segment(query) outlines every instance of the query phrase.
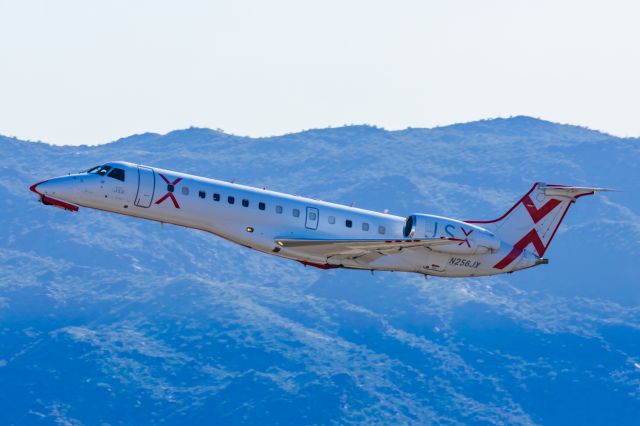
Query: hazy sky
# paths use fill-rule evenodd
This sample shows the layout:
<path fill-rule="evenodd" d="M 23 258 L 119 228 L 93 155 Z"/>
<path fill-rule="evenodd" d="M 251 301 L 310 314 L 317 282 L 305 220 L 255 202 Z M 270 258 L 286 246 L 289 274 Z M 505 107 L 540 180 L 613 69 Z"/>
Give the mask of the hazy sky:
<path fill-rule="evenodd" d="M 358 123 L 375 124 L 389 129 L 432 126 L 492 117 L 525 114 L 561 122 L 584 125 L 618 135 L 640 136 L 640 3 L 636 1 L 513 0 L 495 1 L 353 1 L 347 0 L 299 1 L 180 1 L 0 0 L 0 134 L 60 144 L 95 144 L 146 131 L 163 132 L 194 125 L 215 128 L 242 135 L 272 135 L 309 128 Z"/>

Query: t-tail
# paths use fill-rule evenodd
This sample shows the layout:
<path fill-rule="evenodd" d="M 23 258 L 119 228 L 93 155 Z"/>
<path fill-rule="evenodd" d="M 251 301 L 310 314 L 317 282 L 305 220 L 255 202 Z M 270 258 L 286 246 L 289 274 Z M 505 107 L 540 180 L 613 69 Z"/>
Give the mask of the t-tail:
<path fill-rule="evenodd" d="M 492 267 L 502 270 L 506 268 L 519 258 L 523 251 L 528 251 L 536 255 L 542 264 L 546 262 L 543 257 L 561 223 L 570 207 L 578 198 L 598 192 L 611 190 L 601 188 L 581 187 L 535 183 L 527 193 L 501 217 L 495 220 L 485 221 L 467 221 L 468 223 L 477 224 L 492 232 L 505 243 L 511 245 L 511 250 Z"/>

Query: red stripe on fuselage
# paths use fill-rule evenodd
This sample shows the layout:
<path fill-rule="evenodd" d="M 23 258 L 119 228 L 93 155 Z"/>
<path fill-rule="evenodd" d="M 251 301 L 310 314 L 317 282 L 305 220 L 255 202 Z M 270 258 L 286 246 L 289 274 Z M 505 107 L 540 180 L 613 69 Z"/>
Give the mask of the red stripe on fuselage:
<path fill-rule="evenodd" d="M 324 264 L 320 264 L 306 261 L 302 260 L 296 260 L 300 263 L 306 266 L 312 266 L 321 269 L 325 270 L 330 269 L 340 268 L 340 266 L 336 265 Z"/>
<path fill-rule="evenodd" d="M 52 198 L 45 195 L 43 195 L 42 198 L 42 203 L 46 205 L 51 205 L 59 207 L 69 211 L 73 211 L 74 212 L 80 210 L 77 206 L 67 203 L 63 201 Z"/>

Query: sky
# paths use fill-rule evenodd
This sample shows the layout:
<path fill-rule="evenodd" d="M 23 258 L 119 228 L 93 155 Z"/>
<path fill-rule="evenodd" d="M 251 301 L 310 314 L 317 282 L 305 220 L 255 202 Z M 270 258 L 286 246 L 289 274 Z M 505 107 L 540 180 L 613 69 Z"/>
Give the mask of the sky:
<path fill-rule="evenodd" d="M 57 144 L 101 144 L 136 133 L 169 131 L 192 126 L 215 128 L 239 135 L 268 136 L 306 129 L 368 123 L 390 129 L 437 126 L 488 118 L 528 115 L 553 121 L 581 125 L 621 136 L 640 136 L 640 24 L 640 5 L 637 1 L 461 0 L 442 1 L 280 0 L 184 0 L 180 1 L 0 0 L 0 134 Z"/>

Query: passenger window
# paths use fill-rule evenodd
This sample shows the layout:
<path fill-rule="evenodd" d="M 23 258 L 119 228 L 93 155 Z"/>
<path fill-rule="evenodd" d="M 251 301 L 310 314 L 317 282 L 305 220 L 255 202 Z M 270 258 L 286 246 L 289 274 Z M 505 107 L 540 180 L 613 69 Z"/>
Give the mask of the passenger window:
<path fill-rule="evenodd" d="M 249 205 L 249 200 L 245 199 L 243 199 L 242 202 L 242 206 L 244 207 L 248 207 Z"/>
<path fill-rule="evenodd" d="M 227 199 L 229 204 L 234 204 L 235 200 L 236 199 L 232 196 L 228 196 L 228 198 Z"/>
<path fill-rule="evenodd" d="M 258 206 L 259 210 L 265 210 L 266 208 L 266 206 L 264 202 L 259 202 Z"/>
<path fill-rule="evenodd" d="M 380 225 L 378 228 L 378 233 L 382 235 L 384 235 L 386 232 L 386 230 L 384 226 Z"/>
<path fill-rule="evenodd" d="M 220 201 L 220 194 L 216 193 L 214 193 L 213 196 L 213 200 L 217 202 Z"/>
<path fill-rule="evenodd" d="M 316 220 L 317 216 L 315 212 L 309 212 L 308 217 L 309 215 L 309 220 L 314 221 Z"/>
<path fill-rule="evenodd" d="M 335 216 L 328 216 L 328 223 L 331 224 L 335 224 Z"/>
<path fill-rule="evenodd" d="M 113 168 L 109 174 L 108 175 L 108 176 L 121 181 L 124 182 L 125 178 L 125 172 L 123 169 L 117 168 Z"/>
<path fill-rule="evenodd" d="M 345 222 L 345 226 L 349 228 L 351 228 L 353 224 L 352 221 L 353 220 L 348 220 L 348 218 Z"/>
<path fill-rule="evenodd" d="M 182 187 L 182 194 L 184 195 L 188 195 L 189 193 L 189 188 L 187 187 Z"/>
<path fill-rule="evenodd" d="M 200 192 L 199 190 L 199 197 L 203 199 L 206 198 L 206 192 L 201 190 Z"/>
<path fill-rule="evenodd" d="M 364 231 L 368 231 L 369 229 L 369 225 L 370 224 L 362 222 L 362 230 Z"/>
<path fill-rule="evenodd" d="M 281 206 L 276 206 L 275 210 L 277 214 L 282 214 L 283 212 L 283 207 Z"/>
<path fill-rule="evenodd" d="M 293 209 L 293 212 L 292 210 L 293 217 L 299 217 L 300 215 L 300 210 L 298 209 Z"/>

